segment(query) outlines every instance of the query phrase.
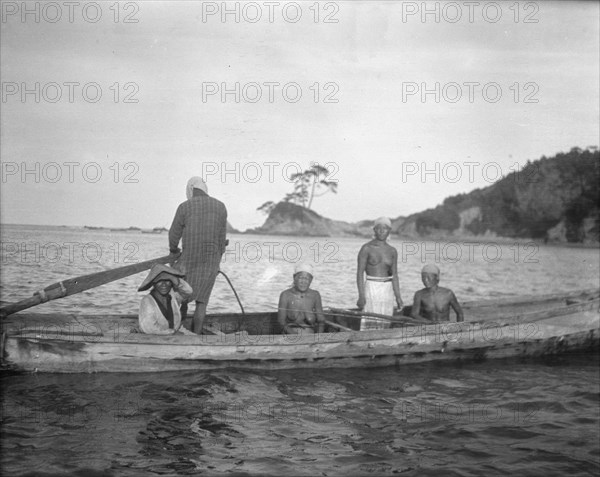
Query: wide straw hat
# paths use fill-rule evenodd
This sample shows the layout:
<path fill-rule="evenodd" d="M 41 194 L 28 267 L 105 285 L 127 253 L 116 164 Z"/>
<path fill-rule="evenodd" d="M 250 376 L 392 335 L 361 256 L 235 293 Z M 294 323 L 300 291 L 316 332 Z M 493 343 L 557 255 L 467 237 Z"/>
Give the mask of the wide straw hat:
<path fill-rule="evenodd" d="M 138 289 L 138 291 L 144 291 L 152 287 L 155 282 L 161 280 L 170 280 L 174 286 L 178 284 L 178 277 L 184 277 L 184 274 L 173 268 L 166 265 L 161 264 L 157 264 L 153 266 L 148 275 Z"/>

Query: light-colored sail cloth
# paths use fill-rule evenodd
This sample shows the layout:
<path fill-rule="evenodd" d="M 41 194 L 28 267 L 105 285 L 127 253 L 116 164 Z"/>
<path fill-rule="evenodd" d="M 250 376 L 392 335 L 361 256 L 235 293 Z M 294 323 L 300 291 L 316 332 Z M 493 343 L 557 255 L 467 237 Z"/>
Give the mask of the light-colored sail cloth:
<path fill-rule="evenodd" d="M 169 328 L 168 322 L 162 313 L 155 299 L 149 294 L 142 298 L 139 310 L 139 327 L 141 332 L 147 334 L 171 334 L 174 330 Z M 180 306 L 183 301 L 191 295 L 193 290 L 188 283 L 180 278 L 177 290 L 173 289 L 169 293 L 171 297 L 171 306 L 173 314 L 173 321 L 174 329 L 178 328 L 181 322 Z M 178 330 L 185 334 L 189 334 L 193 335 L 194 333 L 182 327 Z"/>
<path fill-rule="evenodd" d="M 392 316 L 395 300 L 391 277 L 373 277 L 367 276 L 365 283 L 365 296 L 366 302 L 364 311 L 367 312 L 382 314 Z M 383 329 L 390 328 L 391 322 L 382 319 L 365 317 L 361 319 L 360 330 L 364 330 Z"/>

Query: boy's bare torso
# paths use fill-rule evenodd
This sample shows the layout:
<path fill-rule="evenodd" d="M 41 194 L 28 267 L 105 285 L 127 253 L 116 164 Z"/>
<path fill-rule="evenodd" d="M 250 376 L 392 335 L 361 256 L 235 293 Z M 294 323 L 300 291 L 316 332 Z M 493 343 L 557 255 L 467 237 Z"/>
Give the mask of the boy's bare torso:
<path fill-rule="evenodd" d="M 415 304 L 419 303 L 419 314 L 421 317 L 429 319 L 433 321 L 449 321 L 450 317 L 450 311 L 451 303 L 454 298 L 454 293 L 449 289 L 441 287 L 437 287 L 436 289 L 430 289 L 426 288 L 419 291 L 415 294 Z"/>

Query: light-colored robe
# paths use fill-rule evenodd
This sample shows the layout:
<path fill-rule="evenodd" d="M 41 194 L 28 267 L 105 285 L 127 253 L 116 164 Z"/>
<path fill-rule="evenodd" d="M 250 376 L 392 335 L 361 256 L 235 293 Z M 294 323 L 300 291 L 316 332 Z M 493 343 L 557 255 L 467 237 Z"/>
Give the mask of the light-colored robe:
<path fill-rule="evenodd" d="M 154 297 L 150 294 L 143 297 L 140 303 L 139 314 L 139 328 L 142 333 L 151 334 L 172 334 L 174 329 L 178 328 L 181 322 L 180 304 L 193 293 L 191 286 L 183 280 L 179 278 L 179 285 L 176 291 L 174 287 L 170 292 L 173 315 L 174 328 L 170 330 L 168 321 L 162 313 Z M 182 327 L 178 330 L 185 334 L 195 334 L 192 332 Z"/>

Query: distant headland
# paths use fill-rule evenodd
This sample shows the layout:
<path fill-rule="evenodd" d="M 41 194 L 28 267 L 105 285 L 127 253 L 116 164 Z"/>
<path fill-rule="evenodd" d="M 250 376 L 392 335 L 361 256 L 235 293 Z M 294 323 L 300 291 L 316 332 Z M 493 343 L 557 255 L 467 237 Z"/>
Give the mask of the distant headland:
<path fill-rule="evenodd" d="M 523 238 L 553 243 L 600 244 L 600 154 L 596 147 L 585 149 L 574 148 L 567 153 L 560 153 L 551 158 L 543 157 L 526 165 L 522 170 L 509 174 L 488 187 L 448 198 L 439 206 L 406 217 L 400 216 L 392 219 L 392 234 L 407 238 L 439 239 L 477 237 L 490 240 L 501 238 Z M 312 236 L 372 236 L 373 220 L 365 220 L 355 223 L 342 222 L 323 217 L 312 210 L 290 202 L 282 201 L 272 206 L 263 226 L 244 232 L 271 235 Z"/>
<path fill-rule="evenodd" d="M 477 237 L 484 240 L 492 240 L 521 238 L 553 243 L 565 243 L 595 245 L 600 244 L 600 154 L 595 146 L 584 150 L 575 147 L 567 153 L 560 153 L 550 158 L 543 157 L 533 162 L 529 161 L 520 171 L 513 172 L 487 187 L 447 198 L 437 207 L 407 216 L 392 217 L 392 234 L 404 238 L 440 239 Z M 258 208 L 269 213 L 262 226 L 241 232 L 227 222 L 227 233 L 318 237 L 372 237 L 373 220 L 364 220 L 353 223 L 336 220 L 322 216 L 310 208 L 293 202 L 290 195 L 278 203 L 269 202 Z M 169 233 L 166 227 L 156 227 L 148 230 L 133 226 L 122 228 L 98 227 L 85 225 L 84 229 L 153 234 Z"/>
<path fill-rule="evenodd" d="M 155 227 L 151 229 L 143 229 L 139 227 L 135 226 L 126 227 L 118 228 L 113 227 L 93 226 L 86 225 L 82 227 L 87 230 L 97 230 L 117 232 L 139 233 L 150 234 L 157 234 L 168 233 L 169 229 L 163 226 L 161 227 Z M 227 233 L 240 233 L 239 231 L 232 227 L 228 221 L 227 224 Z"/>

